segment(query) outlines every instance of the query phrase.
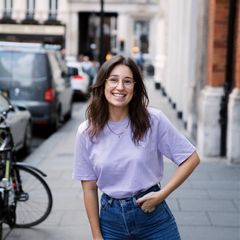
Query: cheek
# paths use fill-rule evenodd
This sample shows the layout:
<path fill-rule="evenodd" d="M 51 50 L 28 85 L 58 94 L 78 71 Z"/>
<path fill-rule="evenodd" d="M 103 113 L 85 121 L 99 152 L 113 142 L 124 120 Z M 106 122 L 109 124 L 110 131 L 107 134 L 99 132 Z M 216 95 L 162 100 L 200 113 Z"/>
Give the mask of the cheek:
<path fill-rule="evenodd" d="M 106 87 L 105 86 L 104 92 L 105 98 L 108 99 L 109 99 L 109 98 L 111 94 L 110 90 Z"/>
<path fill-rule="evenodd" d="M 129 93 L 131 100 L 133 99 L 134 95 L 134 90 L 130 92 Z"/>

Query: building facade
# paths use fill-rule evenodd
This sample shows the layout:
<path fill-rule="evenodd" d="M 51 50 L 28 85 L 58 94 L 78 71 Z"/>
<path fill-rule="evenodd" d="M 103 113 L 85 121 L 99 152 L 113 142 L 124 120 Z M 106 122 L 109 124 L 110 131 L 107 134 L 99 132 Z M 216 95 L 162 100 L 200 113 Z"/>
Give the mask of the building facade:
<path fill-rule="evenodd" d="M 156 26 L 157 22 L 156 20 L 159 10 L 158 1 L 154 0 L 137 0 L 133 1 L 107 0 L 103 1 L 95 0 L 88 1 L 80 0 L 69 0 L 69 20 L 67 24 L 67 50 L 69 55 L 84 54 L 96 57 L 100 54 L 100 48 L 104 53 L 104 55 L 117 53 L 132 54 L 138 52 L 149 54 L 153 59 L 155 56 L 155 49 L 157 42 L 155 38 Z M 100 36 L 101 24 L 101 15 L 102 11 L 101 7 L 103 7 L 104 20 L 102 24 L 103 30 L 103 39 L 104 45 L 102 50 L 100 46 L 101 42 Z"/>
<path fill-rule="evenodd" d="M 162 8 L 165 14 L 164 20 L 166 41 L 163 53 L 166 57 L 161 86 L 163 93 L 168 97 L 169 101 L 176 110 L 178 117 L 182 119 L 187 130 L 196 141 L 200 153 L 206 157 L 217 157 L 222 156 L 227 157 L 229 162 L 240 162 L 240 150 L 238 146 L 240 145 L 240 113 L 239 82 L 240 74 L 239 70 L 240 62 L 239 54 L 240 38 L 240 32 L 239 28 L 240 24 L 240 6 L 239 0 L 234 1 L 228 0 L 221 1 L 213 0 L 195 0 L 197 1 L 185 0 L 181 1 L 175 0 L 167 0 L 162 4 Z"/>
<path fill-rule="evenodd" d="M 0 2 L 0 40 L 10 41 L 41 42 L 61 45 L 63 48 L 65 45 L 66 37 L 66 22 L 68 19 L 67 1 L 63 0 L 44 0 L 40 1 L 34 0 L 23 0 L 19 1 L 15 0 L 5 0 Z"/>
<path fill-rule="evenodd" d="M 109 54 L 120 53 L 133 54 L 141 52 L 153 58 L 155 57 L 157 41 L 155 37 L 157 30 L 157 21 L 159 9 L 157 0 L 134 0 L 130 1 L 110 0 L 49 0 L 5 0 L 0 2 L 0 40 L 21 41 L 30 41 L 52 43 L 60 44 L 66 50 L 66 54 L 76 56 L 82 54 L 89 55 L 94 58 L 98 59 L 100 53 Z M 101 27 L 103 36 L 101 38 Z"/>

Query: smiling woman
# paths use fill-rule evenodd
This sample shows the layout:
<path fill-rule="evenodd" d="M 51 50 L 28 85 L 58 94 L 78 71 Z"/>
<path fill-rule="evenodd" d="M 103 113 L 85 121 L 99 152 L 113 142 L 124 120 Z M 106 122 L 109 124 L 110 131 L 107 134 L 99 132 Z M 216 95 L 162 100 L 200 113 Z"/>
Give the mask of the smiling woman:
<path fill-rule="evenodd" d="M 115 119 L 121 117 L 122 118 L 127 117 L 128 113 L 128 105 L 131 100 L 133 96 L 134 88 L 134 83 L 132 73 L 129 67 L 128 67 L 124 65 L 117 65 L 112 71 L 109 76 L 110 77 L 106 80 L 105 91 L 105 96 L 109 104 L 110 121 L 111 120 L 121 120 L 119 119 Z M 119 108 L 121 108 L 121 110 L 122 116 L 115 116 L 114 112 L 119 112 Z"/>
<path fill-rule="evenodd" d="M 82 183 L 85 206 L 91 227 L 93 239 L 137 239 L 141 240 L 158 239 L 179 240 L 180 236 L 175 220 L 165 200 L 191 173 L 200 162 L 194 146 L 182 135 L 176 130 L 160 110 L 147 107 L 148 103 L 148 97 L 141 74 L 137 65 L 132 59 L 121 56 L 114 56 L 102 65 L 97 76 L 96 82 L 92 89 L 92 94 L 87 111 L 88 120 L 80 124 L 76 138 L 75 155 L 74 178 Z M 171 180 L 161 188 L 160 184 L 163 174 L 163 155 L 174 162 L 178 167 Z M 100 215 L 98 204 L 98 188 L 102 191 Z"/>

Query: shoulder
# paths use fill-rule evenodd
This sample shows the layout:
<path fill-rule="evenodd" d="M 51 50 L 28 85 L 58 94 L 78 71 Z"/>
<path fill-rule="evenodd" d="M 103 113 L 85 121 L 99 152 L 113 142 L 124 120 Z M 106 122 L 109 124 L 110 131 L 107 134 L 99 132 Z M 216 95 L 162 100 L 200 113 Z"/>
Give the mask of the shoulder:
<path fill-rule="evenodd" d="M 77 133 L 77 137 L 83 136 L 87 136 L 88 135 L 87 132 L 88 125 L 88 121 L 87 120 L 83 122 L 78 126 Z"/>
<path fill-rule="evenodd" d="M 149 115 L 151 120 L 156 121 L 160 121 L 166 119 L 166 117 L 163 112 L 159 109 L 151 107 L 148 108 Z"/>
<path fill-rule="evenodd" d="M 161 126 L 161 128 L 167 128 L 173 125 L 172 124 L 171 122 L 163 112 L 159 109 L 151 107 L 149 107 L 148 110 L 152 127 L 155 126 Z"/>

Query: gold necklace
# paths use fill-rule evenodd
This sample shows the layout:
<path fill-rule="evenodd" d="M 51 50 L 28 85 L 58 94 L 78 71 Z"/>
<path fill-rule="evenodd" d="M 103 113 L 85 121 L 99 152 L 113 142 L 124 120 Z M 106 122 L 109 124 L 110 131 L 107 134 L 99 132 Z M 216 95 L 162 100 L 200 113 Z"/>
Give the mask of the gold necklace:
<path fill-rule="evenodd" d="M 130 123 L 130 121 L 128 121 L 128 123 L 124 129 L 123 131 L 118 133 L 112 130 L 108 123 L 107 124 L 108 129 L 115 135 L 117 135 L 119 139 L 121 136 L 122 135 L 123 135 L 128 128 Z"/>

